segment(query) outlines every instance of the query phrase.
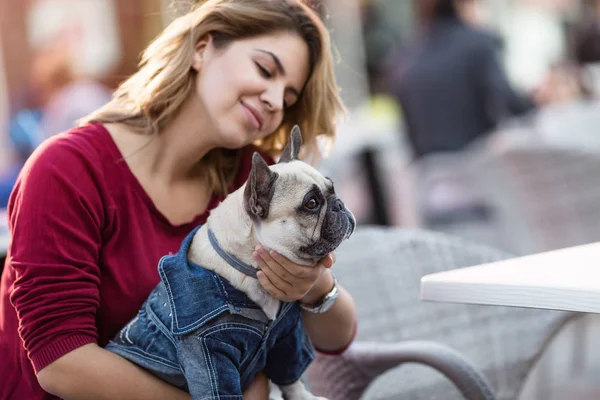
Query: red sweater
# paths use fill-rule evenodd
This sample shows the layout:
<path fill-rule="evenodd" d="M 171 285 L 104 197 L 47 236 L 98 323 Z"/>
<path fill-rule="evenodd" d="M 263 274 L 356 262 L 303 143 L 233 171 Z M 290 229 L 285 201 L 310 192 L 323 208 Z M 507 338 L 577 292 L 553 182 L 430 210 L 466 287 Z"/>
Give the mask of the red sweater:
<path fill-rule="evenodd" d="M 35 373 L 66 353 L 88 343 L 106 344 L 136 313 L 158 281 L 157 264 L 161 256 L 178 250 L 182 241 L 194 226 L 205 222 L 208 211 L 186 224 L 174 226 L 160 213 L 127 166 L 111 137 L 102 125 L 88 125 L 56 136 L 45 142 L 26 163 L 9 203 L 9 222 L 12 238 L 0 287 L 0 400 L 20 400 L 53 399 L 38 384 Z M 244 150 L 243 160 L 234 187 L 239 187 L 246 180 L 251 164 L 252 146 Z M 213 197 L 207 209 L 213 209 L 222 198 Z"/>

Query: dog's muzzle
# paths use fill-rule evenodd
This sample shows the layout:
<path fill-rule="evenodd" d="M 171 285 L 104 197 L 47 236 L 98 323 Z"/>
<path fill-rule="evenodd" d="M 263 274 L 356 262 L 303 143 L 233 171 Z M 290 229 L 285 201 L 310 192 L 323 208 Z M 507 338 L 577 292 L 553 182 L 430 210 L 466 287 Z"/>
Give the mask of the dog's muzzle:
<path fill-rule="evenodd" d="M 327 200 L 328 206 L 321 229 L 321 234 L 319 240 L 311 244 L 300 249 L 302 252 L 318 259 L 322 258 L 336 249 L 340 245 L 342 241 L 350 237 L 356 228 L 356 221 L 354 215 L 347 209 L 342 201 L 333 194 Z"/>

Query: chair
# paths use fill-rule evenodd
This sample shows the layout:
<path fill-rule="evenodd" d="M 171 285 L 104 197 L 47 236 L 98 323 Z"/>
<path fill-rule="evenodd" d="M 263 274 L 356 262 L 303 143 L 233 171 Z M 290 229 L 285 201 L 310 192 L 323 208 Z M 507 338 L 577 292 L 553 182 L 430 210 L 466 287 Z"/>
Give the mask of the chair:
<path fill-rule="evenodd" d="M 339 281 L 354 296 L 359 320 L 357 338 L 348 351 L 340 356 L 319 355 L 305 374 L 305 381 L 314 393 L 333 400 L 374 399 L 428 400 L 435 399 L 516 399 L 529 372 L 551 339 L 573 314 L 564 312 L 488 306 L 421 302 L 419 298 L 420 278 L 426 274 L 508 258 L 509 254 L 455 237 L 433 232 L 364 226 L 360 226 L 350 239 L 339 247 L 334 270 Z"/>
<path fill-rule="evenodd" d="M 600 241 L 600 226 L 597 222 L 600 218 L 600 186 L 598 182 L 600 174 L 600 146 L 581 145 L 575 140 L 569 144 L 553 144 L 539 140 L 513 140 L 498 148 L 490 147 L 476 156 L 473 165 L 478 180 L 495 212 L 497 225 L 503 232 L 502 237 L 508 251 L 523 255 Z"/>
<path fill-rule="evenodd" d="M 587 133 L 582 129 L 585 125 L 580 120 L 579 135 L 568 135 L 563 132 L 562 140 L 558 140 L 558 132 L 553 133 L 550 138 L 531 136 L 506 140 L 501 147 L 487 146 L 474 157 L 473 170 L 495 213 L 495 224 L 501 234 L 503 248 L 520 255 L 524 255 L 600 241 L 600 189 L 598 182 L 600 174 L 600 140 L 590 131 L 592 127 L 588 126 Z M 572 362 L 574 371 L 582 369 L 586 361 L 585 344 L 589 329 L 588 318 L 580 318 L 576 323 L 573 340 L 574 348 Z"/>

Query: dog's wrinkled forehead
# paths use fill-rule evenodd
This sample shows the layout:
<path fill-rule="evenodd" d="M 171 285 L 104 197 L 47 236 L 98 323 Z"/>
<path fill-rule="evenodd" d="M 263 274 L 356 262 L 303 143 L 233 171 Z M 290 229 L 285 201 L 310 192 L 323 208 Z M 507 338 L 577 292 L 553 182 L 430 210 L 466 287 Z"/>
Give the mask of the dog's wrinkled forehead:
<path fill-rule="evenodd" d="M 280 175 L 276 183 L 276 193 L 280 191 L 296 191 L 305 192 L 311 189 L 315 186 L 319 188 L 323 194 L 329 194 L 333 189 L 333 183 L 330 179 L 323 176 L 318 170 L 303 162 L 297 161 L 274 165 L 270 167 Z"/>

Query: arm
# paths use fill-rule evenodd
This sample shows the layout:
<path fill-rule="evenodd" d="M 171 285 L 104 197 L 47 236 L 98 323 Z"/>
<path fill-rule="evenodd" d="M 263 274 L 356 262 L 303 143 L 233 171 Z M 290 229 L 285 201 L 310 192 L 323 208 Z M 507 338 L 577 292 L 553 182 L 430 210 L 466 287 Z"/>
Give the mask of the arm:
<path fill-rule="evenodd" d="M 477 60 L 474 64 L 477 69 L 478 84 L 493 113 L 497 116 L 502 117 L 525 114 L 535 108 L 533 101 L 526 96 L 519 94 L 511 85 L 500 62 L 496 49 L 492 43 L 486 43 L 486 45 L 481 47 L 477 55 Z"/>
<path fill-rule="evenodd" d="M 243 400 L 269 400 L 270 390 L 269 384 L 269 380 L 267 376 L 264 372 L 259 372 L 249 386 L 243 393 Z"/>
<path fill-rule="evenodd" d="M 329 270 L 335 261 L 335 255 L 332 253 L 315 266 L 306 266 L 295 264 L 284 257 L 272 251 L 267 253 L 262 247 L 254 256 L 262 270 L 258 272 L 258 278 L 262 286 L 272 295 L 282 301 L 300 301 L 306 304 L 316 304 L 330 291 L 333 285 L 333 278 Z M 306 331 L 315 347 L 321 351 L 329 353 L 336 353 L 346 349 L 354 338 L 356 327 L 356 311 L 351 295 L 338 284 L 340 293 L 338 299 L 330 310 L 322 314 L 315 314 L 308 312 L 303 312 L 303 321 Z"/>
<path fill-rule="evenodd" d="M 303 311 L 303 323 L 306 331 L 312 342 L 317 349 L 323 352 L 330 353 L 338 353 L 347 348 L 354 338 L 356 326 L 356 313 L 354 301 L 349 293 L 342 287 L 338 284 L 339 296 L 331 309 L 324 313 L 319 314 Z M 330 271 L 326 270 L 321 277 L 301 302 L 310 305 L 315 305 L 333 288 L 333 278 Z"/>
<path fill-rule="evenodd" d="M 20 338 L 32 365 L 22 365 L 26 373 L 35 372 L 41 388 L 66 399 L 141 398 L 153 398 L 147 393 L 154 393 L 159 398 L 182 398 L 178 392 L 119 357 L 97 346 L 96 314 L 101 302 L 100 292 L 101 276 L 98 261 L 102 240 L 102 230 L 106 216 L 101 187 L 103 181 L 100 170 L 94 160 L 94 152 L 87 152 L 85 147 L 62 139 L 41 148 L 26 165 L 17 186 L 9 208 L 9 216 L 12 239 L 11 252 L 6 268 L 12 268 L 16 277 L 10 295 L 10 302 L 18 314 Z"/>
<path fill-rule="evenodd" d="M 119 356 L 91 343 L 80 347 L 64 355 L 48 365 L 38 372 L 37 377 L 40 384 L 44 390 L 66 400 L 75 399 L 85 400 L 90 399 L 138 399 L 151 400 L 174 399 L 191 399 L 188 394 L 161 380 Z"/>

